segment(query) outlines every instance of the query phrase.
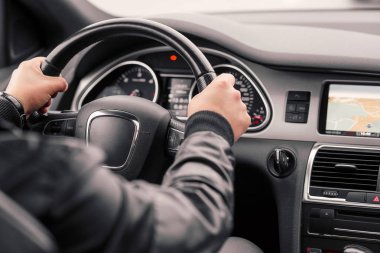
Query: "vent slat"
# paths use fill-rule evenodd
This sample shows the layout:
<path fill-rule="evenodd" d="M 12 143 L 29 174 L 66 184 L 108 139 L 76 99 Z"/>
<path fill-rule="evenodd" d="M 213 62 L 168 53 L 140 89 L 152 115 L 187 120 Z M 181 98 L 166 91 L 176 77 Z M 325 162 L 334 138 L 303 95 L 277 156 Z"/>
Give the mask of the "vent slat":
<path fill-rule="evenodd" d="M 359 190 L 370 191 L 376 191 L 380 162 L 380 151 L 368 150 L 361 150 L 329 148 L 322 147 L 324 148 L 319 149 L 314 159 L 310 182 L 311 186 L 326 188 Z M 354 171 L 342 171 L 334 167 L 337 164 L 346 164 L 355 165 L 357 169 Z"/>
<path fill-rule="evenodd" d="M 344 151 L 340 150 L 324 148 L 321 150 L 317 151 L 321 154 L 325 154 L 340 155 L 353 155 L 372 156 L 380 156 L 380 149 L 379 151 L 371 150 L 367 150 L 357 151 L 350 149 L 345 149 Z"/>
<path fill-rule="evenodd" d="M 359 159 L 351 158 L 333 157 L 317 157 L 319 158 L 315 161 L 322 161 L 320 162 L 327 161 L 333 161 L 331 162 L 337 161 L 339 162 L 344 159 L 347 163 L 358 163 L 365 164 L 369 163 L 373 165 L 379 164 L 380 160 L 373 160 Z"/>
<path fill-rule="evenodd" d="M 322 180 L 322 179 L 326 181 L 344 182 L 346 182 L 350 181 L 354 183 L 356 182 L 361 183 L 359 182 L 373 183 L 373 182 L 377 183 L 377 179 L 368 179 L 362 178 L 348 177 L 348 174 L 346 177 L 342 177 L 328 176 L 329 177 L 317 175 L 313 175 L 312 178 L 314 178 L 317 180 Z"/>
<path fill-rule="evenodd" d="M 344 173 L 333 171 L 323 171 L 315 170 L 314 168 L 313 174 L 316 175 L 329 177 L 327 176 L 337 176 L 342 177 L 346 176 L 346 175 L 351 177 L 354 176 L 356 177 L 365 178 L 377 180 L 378 176 L 379 175 L 370 174 L 352 173 Z"/>
<path fill-rule="evenodd" d="M 322 166 L 324 167 L 317 166 L 319 167 L 314 167 L 314 171 L 336 171 L 335 168 L 336 167 L 330 167 Z M 376 175 L 378 175 L 378 171 L 376 170 L 359 169 L 357 171 L 363 174 Z"/>
<path fill-rule="evenodd" d="M 362 164 L 358 163 L 346 162 L 347 163 L 361 167 L 365 168 L 369 168 L 377 171 L 379 170 L 379 166 L 378 164 L 376 165 Z M 339 163 L 344 163 L 342 162 L 326 162 L 318 161 L 314 163 L 317 164 L 331 164 L 329 165 L 334 166 Z"/>

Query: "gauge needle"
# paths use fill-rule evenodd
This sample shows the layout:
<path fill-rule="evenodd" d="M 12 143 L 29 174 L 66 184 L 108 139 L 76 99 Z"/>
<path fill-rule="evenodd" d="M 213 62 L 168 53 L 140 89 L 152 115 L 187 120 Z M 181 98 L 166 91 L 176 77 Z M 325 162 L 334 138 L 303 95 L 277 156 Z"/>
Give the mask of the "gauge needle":
<path fill-rule="evenodd" d="M 141 97 L 141 93 L 139 89 L 135 89 L 130 93 L 130 97 L 131 96 Z"/>

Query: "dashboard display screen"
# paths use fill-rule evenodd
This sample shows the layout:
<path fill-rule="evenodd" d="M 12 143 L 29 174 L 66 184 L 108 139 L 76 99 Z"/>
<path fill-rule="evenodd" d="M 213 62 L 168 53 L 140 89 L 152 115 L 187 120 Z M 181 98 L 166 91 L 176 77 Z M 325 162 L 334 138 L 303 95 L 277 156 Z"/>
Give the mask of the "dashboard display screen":
<path fill-rule="evenodd" d="M 330 84 L 328 93 L 326 119 L 325 130 L 326 134 L 351 136 L 370 137 L 380 137 L 380 86 L 368 85 L 346 85 Z"/>
<path fill-rule="evenodd" d="M 194 81 L 194 79 L 184 78 L 170 78 L 168 84 L 167 89 L 168 87 L 168 103 L 166 107 L 172 114 L 173 115 L 177 117 L 186 117 L 187 115 L 187 111 L 189 100 L 189 96 L 192 85 Z"/>

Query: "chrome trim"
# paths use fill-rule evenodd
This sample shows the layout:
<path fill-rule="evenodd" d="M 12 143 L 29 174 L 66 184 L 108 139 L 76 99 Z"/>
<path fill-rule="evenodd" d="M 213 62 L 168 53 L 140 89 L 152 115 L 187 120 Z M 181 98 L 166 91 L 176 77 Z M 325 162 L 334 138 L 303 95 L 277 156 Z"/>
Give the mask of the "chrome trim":
<path fill-rule="evenodd" d="M 264 95 L 263 95 L 261 90 L 258 86 L 263 86 L 258 82 L 260 81 L 253 81 L 250 77 L 245 71 L 238 67 L 230 64 L 221 64 L 213 66 L 214 69 L 223 67 L 233 69 L 237 71 L 243 75 L 244 77 L 248 79 L 248 80 L 259 95 L 264 104 L 265 109 L 267 113 L 266 117 L 262 124 L 259 126 L 253 127 L 249 127 L 247 131 L 252 130 L 257 131 L 262 129 L 266 127 L 268 124 L 271 118 L 271 110 L 269 106 L 268 102 Z M 189 93 L 189 102 L 192 98 L 192 95 L 196 86 L 196 81 L 195 81 L 192 86 Z M 243 62 L 238 64 L 242 64 L 244 68 L 248 70 L 249 68 L 243 65 Z"/>
<path fill-rule="evenodd" d="M 84 88 L 85 90 L 83 94 L 79 97 L 79 100 L 77 104 L 77 108 L 78 110 L 83 106 L 83 102 L 84 100 L 91 91 L 96 87 L 98 83 L 115 70 L 121 67 L 131 65 L 137 65 L 143 67 L 148 70 L 148 71 L 152 76 L 154 81 L 155 89 L 156 90 L 155 95 L 152 100 L 153 102 L 157 102 L 158 98 L 159 90 L 158 80 L 156 75 L 151 67 L 144 63 L 139 61 L 125 61 L 113 66 L 112 67 L 112 63 L 108 65 L 99 71 L 99 72 L 103 73 L 93 81 L 89 81 L 90 85 L 88 85 Z"/>
<path fill-rule="evenodd" d="M 355 240 L 360 239 L 372 242 L 377 242 L 380 240 L 378 239 L 373 238 L 359 237 L 349 236 L 335 235 L 331 234 L 317 233 L 312 232 L 314 233 L 307 231 L 308 235 L 320 236 L 323 235 L 324 237 L 335 238 L 343 239 L 348 240 Z"/>
<path fill-rule="evenodd" d="M 311 172 L 314 159 L 318 150 L 324 147 L 335 148 L 353 149 L 370 150 L 375 150 L 380 151 L 380 148 L 376 147 L 366 146 L 344 145 L 337 144 L 317 143 L 313 147 L 308 160 L 304 186 L 303 202 L 310 203 L 321 203 L 338 205 L 356 207 L 363 207 L 376 209 L 380 209 L 380 205 L 378 204 L 363 203 L 349 202 L 344 199 L 340 198 L 328 198 L 310 195 L 310 188 Z"/>
<path fill-rule="evenodd" d="M 133 154 L 135 149 L 136 143 L 138 136 L 140 125 L 138 121 L 135 117 L 128 113 L 123 111 L 113 110 L 99 110 L 101 111 L 96 111 L 91 114 L 88 119 L 86 126 L 86 134 L 85 139 L 87 147 L 89 144 L 89 134 L 91 123 L 95 118 L 106 116 L 111 116 L 120 118 L 125 119 L 131 121 L 134 125 L 135 126 L 134 133 L 129 153 L 124 163 L 120 166 L 108 166 L 104 165 L 101 167 L 103 167 L 115 170 L 119 170 L 128 165 Z"/>
<path fill-rule="evenodd" d="M 365 231 L 357 230 L 346 229 L 338 228 L 334 228 L 335 231 L 346 232 L 354 233 L 363 234 L 376 235 L 380 235 L 380 232 Z"/>
<path fill-rule="evenodd" d="M 176 77 L 181 78 L 186 78 L 195 79 L 195 76 L 194 75 L 180 74 L 163 73 L 162 73 L 160 73 L 159 76 L 164 77 L 171 77 L 178 78 Z"/>

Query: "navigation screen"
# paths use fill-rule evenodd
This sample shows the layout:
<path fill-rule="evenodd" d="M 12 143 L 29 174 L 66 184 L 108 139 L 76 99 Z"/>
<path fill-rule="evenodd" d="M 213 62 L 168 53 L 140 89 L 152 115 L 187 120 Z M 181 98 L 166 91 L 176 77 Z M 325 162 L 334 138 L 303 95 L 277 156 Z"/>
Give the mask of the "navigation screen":
<path fill-rule="evenodd" d="M 336 85 L 332 84 L 329 88 L 325 134 L 371 137 L 380 137 L 380 86 L 358 85 Z"/>

